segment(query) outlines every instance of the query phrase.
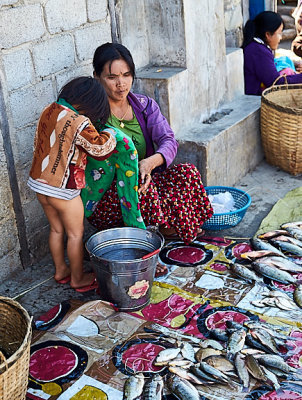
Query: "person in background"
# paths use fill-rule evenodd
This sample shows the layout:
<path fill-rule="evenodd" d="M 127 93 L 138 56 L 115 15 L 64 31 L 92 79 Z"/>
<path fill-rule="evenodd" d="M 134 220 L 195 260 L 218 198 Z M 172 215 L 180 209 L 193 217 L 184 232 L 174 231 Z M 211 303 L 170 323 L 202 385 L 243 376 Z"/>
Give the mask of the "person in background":
<path fill-rule="evenodd" d="M 85 273 L 83 269 L 83 244 L 82 240 L 84 228 L 84 210 L 79 191 L 85 186 L 85 167 L 87 154 L 100 159 L 108 157 L 115 150 L 116 142 L 112 129 L 106 129 L 99 134 L 91 122 L 99 121 L 105 123 L 109 116 L 110 110 L 106 93 L 99 81 L 91 77 L 79 77 L 66 84 L 59 93 L 58 100 L 45 108 L 40 117 L 35 134 L 33 159 L 28 181 L 28 185 L 37 195 L 38 200 L 42 206 L 50 226 L 49 245 L 55 268 L 54 278 L 59 283 L 69 283 L 76 291 L 83 292 L 97 288 L 95 277 L 92 273 Z M 67 254 L 69 262 L 69 266 L 65 263 L 64 250 L 64 232 L 67 236 Z"/>
<path fill-rule="evenodd" d="M 175 234 L 186 243 L 192 242 L 202 231 L 202 224 L 213 215 L 213 211 L 207 195 L 202 183 L 200 173 L 193 164 L 170 165 L 176 156 L 178 145 L 173 132 L 166 119 L 162 114 L 157 103 L 151 97 L 130 92 L 135 75 L 135 65 L 131 54 L 125 46 L 117 43 L 105 43 L 96 49 L 93 60 L 94 77 L 100 81 L 104 87 L 108 96 L 110 107 L 110 114 L 106 125 L 117 128 L 126 134 L 134 142 L 139 158 L 139 188 L 138 188 L 140 208 L 145 225 L 158 226 L 163 234 L 167 236 Z M 117 184 L 115 180 L 102 198 L 95 206 L 92 214 L 88 217 L 88 221 L 99 230 L 125 225 L 122 218 L 120 200 L 117 193 Z M 84 207 L 89 198 L 92 187 L 81 190 L 84 199 Z M 88 157 L 86 176 L 91 173 L 90 158 Z M 106 162 L 102 161 L 97 163 L 101 169 Z"/>
<path fill-rule="evenodd" d="M 256 16 L 254 20 L 248 20 L 244 28 L 244 41 L 242 46 L 244 54 L 244 70 L 245 94 L 252 95 L 260 95 L 264 89 L 271 86 L 279 76 L 274 60 L 274 51 L 277 49 L 282 36 L 283 24 L 281 16 L 277 13 L 270 11 L 264 11 Z M 286 76 L 288 84 L 302 83 L 302 74 L 299 73 Z M 281 84 L 285 82 L 284 77 L 280 77 L 277 84 Z"/>

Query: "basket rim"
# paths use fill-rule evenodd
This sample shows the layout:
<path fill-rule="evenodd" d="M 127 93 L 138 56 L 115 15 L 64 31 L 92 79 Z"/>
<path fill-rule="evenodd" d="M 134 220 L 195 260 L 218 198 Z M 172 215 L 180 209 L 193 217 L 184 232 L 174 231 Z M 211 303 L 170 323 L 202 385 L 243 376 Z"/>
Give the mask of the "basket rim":
<path fill-rule="evenodd" d="M 269 100 L 266 96 L 266 95 L 272 92 L 274 92 L 282 90 L 294 90 L 301 89 L 302 91 L 302 84 L 291 84 L 289 85 L 283 84 L 281 85 L 275 85 L 265 89 L 262 93 L 261 96 L 261 101 L 271 106 L 280 111 L 283 111 L 291 114 L 298 115 L 302 115 L 302 108 L 297 108 L 279 105 L 274 102 L 275 101 Z"/>
<path fill-rule="evenodd" d="M 9 370 L 10 366 L 16 361 L 14 360 L 19 358 L 20 353 L 22 353 L 30 341 L 31 337 L 32 329 L 31 325 L 32 319 L 29 315 L 26 309 L 21 306 L 21 304 L 11 298 L 0 296 L 0 305 L 2 301 L 3 302 L 12 306 L 19 309 L 23 314 L 26 320 L 27 324 L 27 330 L 23 340 L 19 348 L 5 361 L 3 361 L 0 365 L 0 371 L 3 367 L 6 370 L 2 373 L 4 373 Z"/>
<path fill-rule="evenodd" d="M 205 186 L 204 188 L 207 192 L 207 189 L 227 189 L 224 191 L 234 191 L 239 192 L 246 196 L 248 201 L 246 205 L 236 210 L 225 213 L 217 213 L 213 214 L 211 218 L 210 218 L 205 222 L 209 222 L 213 217 L 218 216 L 228 216 L 240 213 L 247 209 L 251 204 L 251 196 L 246 192 L 240 189 L 232 187 L 224 186 Z"/>

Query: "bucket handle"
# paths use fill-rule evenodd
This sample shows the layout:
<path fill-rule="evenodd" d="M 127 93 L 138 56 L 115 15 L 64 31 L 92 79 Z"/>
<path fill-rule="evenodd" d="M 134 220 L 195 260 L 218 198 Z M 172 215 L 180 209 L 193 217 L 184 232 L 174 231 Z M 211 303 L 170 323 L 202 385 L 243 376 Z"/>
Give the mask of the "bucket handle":
<path fill-rule="evenodd" d="M 154 255 L 159 253 L 160 251 L 160 249 L 157 249 L 153 251 L 154 252 L 149 253 L 141 258 L 144 260 L 147 259 L 153 256 Z"/>

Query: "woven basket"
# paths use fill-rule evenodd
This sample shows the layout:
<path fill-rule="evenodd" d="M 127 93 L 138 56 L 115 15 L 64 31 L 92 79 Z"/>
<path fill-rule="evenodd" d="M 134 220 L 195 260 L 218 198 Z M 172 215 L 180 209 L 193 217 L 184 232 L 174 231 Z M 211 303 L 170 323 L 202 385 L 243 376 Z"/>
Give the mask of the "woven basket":
<path fill-rule="evenodd" d="M 28 379 L 30 352 L 31 330 L 31 320 L 26 310 L 17 302 L 5 297 L 0 297 L 0 400 L 22 400 L 26 398 Z"/>
<path fill-rule="evenodd" d="M 261 99 L 261 132 L 262 142 L 266 159 L 271 164 L 279 167 L 283 170 L 293 175 L 302 174 L 302 84 L 286 85 L 277 85 L 273 86 L 263 91 Z"/>

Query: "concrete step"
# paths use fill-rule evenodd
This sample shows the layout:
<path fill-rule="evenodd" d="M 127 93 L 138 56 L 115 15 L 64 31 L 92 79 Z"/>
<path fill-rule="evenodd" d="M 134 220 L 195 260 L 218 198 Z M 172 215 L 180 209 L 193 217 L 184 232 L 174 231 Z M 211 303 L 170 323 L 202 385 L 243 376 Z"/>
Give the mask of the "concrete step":
<path fill-rule="evenodd" d="M 260 105 L 261 100 L 259 96 L 248 96 L 244 95 L 229 103 L 224 104 L 223 108 L 216 113 L 212 114 L 212 118 L 207 121 L 202 122 L 180 132 L 176 132 L 176 137 L 179 143 L 179 148 L 177 157 L 175 162 L 189 162 L 195 164 L 201 173 L 204 185 L 215 185 L 232 186 L 250 171 L 254 169 L 261 161 L 264 157 L 261 143 L 260 128 Z"/>

